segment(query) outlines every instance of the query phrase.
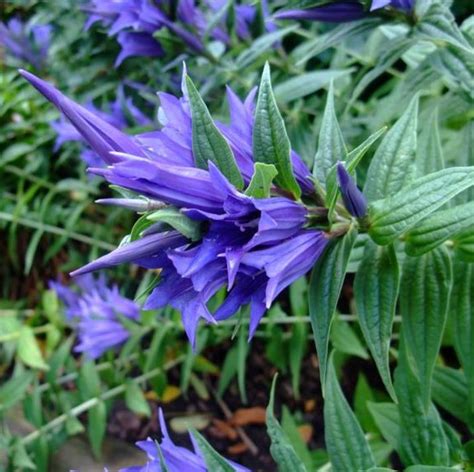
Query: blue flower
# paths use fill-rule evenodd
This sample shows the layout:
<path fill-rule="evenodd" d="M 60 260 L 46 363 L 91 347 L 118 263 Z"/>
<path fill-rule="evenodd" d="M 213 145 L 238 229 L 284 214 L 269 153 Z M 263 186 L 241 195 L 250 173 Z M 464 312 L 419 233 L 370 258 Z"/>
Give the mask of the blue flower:
<path fill-rule="evenodd" d="M 51 281 L 50 288 L 54 290 L 65 305 L 66 311 L 66 317 L 71 325 L 77 330 L 79 341 L 75 348 L 75 352 L 82 352 L 92 359 L 98 358 L 109 349 L 118 347 L 127 341 L 131 333 L 124 327 L 121 317 L 127 318 L 131 320 L 139 320 L 139 307 L 132 301 L 124 297 L 120 294 L 117 286 L 108 287 L 104 276 L 96 278 L 88 274 L 75 279 L 80 291 L 75 291 L 59 282 Z"/>
<path fill-rule="evenodd" d="M 271 198 L 254 198 L 236 189 L 211 161 L 208 169 L 196 168 L 192 147 L 192 119 L 186 94 L 180 99 L 168 94 L 160 94 L 161 104 L 159 118 L 163 126 L 161 130 L 130 137 L 118 132 L 103 134 L 106 124 L 97 116 L 87 115 L 87 120 L 81 120 L 83 109 L 37 78 L 24 74 L 44 95 L 63 110 L 66 101 L 68 116 L 74 118 L 73 124 L 107 163 L 107 167 L 90 170 L 111 183 L 132 191 L 158 205 L 172 205 L 201 228 L 202 238 L 198 241 L 191 241 L 176 231 L 161 225 L 145 231 L 139 239 L 127 243 L 74 272 L 74 276 L 124 263 L 133 263 L 148 268 L 161 269 L 159 283 L 145 302 L 145 309 L 156 309 L 169 304 L 181 312 L 184 327 L 191 343 L 195 345 L 196 331 L 200 318 L 210 323 L 230 317 L 243 305 L 250 305 L 250 337 L 254 333 L 266 309 L 287 286 L 310 270 L 327 245 L 328 239 L 322 231 L 308 228 L 308 212 L 305 204 L 278 195 L 279 189 L 273 186 Z M 230 122 L 217 124 L 229 143 L 246 184 L 250 182 L 254 169 L 252 143 L 255 90 L 243 102 L 228 88 Z M 313 194 L 314 190 L 309 170 L 297 154 L 293 151 L 291 157 L 296 178 L 305 196 Z M 208 309 L 208 301 L 224 287 L 229 292 L 221 307 L 213 314 Z M 128 208 L 143 208 L 143 201 L 126 201 Z"/>
<path fill-rule="evenodd" d="M 202 452 L 190 433 L 190 437 L 194 451 L 175 445 L 169 436 L 163 414 L 162 410 L 159 408 L 159 417 L 162 439 L 159 443 L 149 438 L 147 440 L 137 442 L 137 446 L 145 452 L 148 460 L 146 464 L 142 466 L 134 466 L 121 469 L 120 472 L 159 472 L 163 469 L 161 468 L 162 460 L 170 472 L 208 472 Z M 250 472 L 250 469 L 229 460 L 225 460 L 236 472 Z"/>
<path fill-rule="evenodd" d="M 50 44 L 52 28 L 50 25 L 42 25 L 22 22 L 16 18 L 12 18 L 5 24 L 0 21 L 0 44 L 15 58 L 28 63 L 40 70 L 45 64 L 47 57 Z"/>
<path fill-rule="evenodd" d="M 343 201 L 346 208 L 350 214 L 356 217 L 361 218 L 365 216 L 367 212 L 367 202 L 365 197 L 361 191 L 358 188 L 353 178 L 347 171 L 342 163 L 338 161 L 337 166 L 337 178 Z"/>

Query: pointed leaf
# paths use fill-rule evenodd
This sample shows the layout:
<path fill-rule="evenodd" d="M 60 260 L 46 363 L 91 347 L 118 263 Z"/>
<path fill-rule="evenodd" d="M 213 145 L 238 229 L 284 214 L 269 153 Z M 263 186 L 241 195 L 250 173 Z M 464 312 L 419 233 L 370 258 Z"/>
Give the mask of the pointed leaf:
<path fill-rule="evenodd" d="M 380 432 L 385 440 L 391 445 L 394 450 L 398 451 L 400 446 L 400 419 L 397 405 L 390 402 L 368 402 L 368 409 L 372 416 Z"/>
<path fill-rule="evenodd" d="M 167 207 L 149 214 L 145 216 L 149 220 L 155 222 L 161 221 L 169 225 L 194 242 L 199 239 L 201 234 L 200 223 L 191 219 L 182 213 L 181 213 L 179 209 L 172 207 Z"/>
<path fill-rule="evenodd" d="M 418 176 L 423 176 L 444 169 L 444 160 L 439 133 L 438 120 L 438 114 L 437 109 L 432 113 L 429 122 L 424 127 L 420 135 L 417 149 L 416 164 Z"/>
<path fill-rule="evenodd" d="M 278 173 L 275 166 L 271 164 L 267 164 L 259 162 L 256 162 L 254 168 L 254 173 L 248 187 L 245 192 L 245 194 L 255 198 L 268 198 L 270 195 L 270 190 L 272 182 Z"/>
<path fill-rule="evenodd" d="M 49 367 L 44 361 L 33 331 L 31 328 L 25 325 L 21 328 L 17 346 L 17 353 L 22 362 L 28 366 L 34 368 L 48 371 Z"/>
<path fill-rule="evenodd" d="M 329 337 L 331 326 L 342 287 L 351 251 L 357 237 L 356 230 L 351 230 L 341 238 L 334 240 L 330 243 L 312 271 L 309 290 L 309 308 L 312 328 L 319 360 L 321 384 L 324 392 L 327 364 Z"/>
<path fill-rule="evenodd" d="M 377 200 L 394 194 L 401 190 L 403 186 L 409 182 L 413 173 L 417 141 L 416 133 L 417 129 L 418 101 L 418 94 L 412 100 L 404 113 L 388 132 L 385 136 L 378 148 L 372 160 L 368 171 L 364 190 L 364 194 L 369 202 Z"/>
<path fill-rule="evenodd" d="M 129 378 L 126 382 L 125 393 L 125 401 L 128 408 L 132 411 L 140 415 L 151 416 L 151 410 L 149 405 L 141 389 L 136 382 L 131 381 Z"/>
<path fill-rule="evenodd" d="M 333 472 L 365 470 L 375 466 L 375 462 L 373 456 L 363 432 L 342 391 L 338 381 L 332 360 L 329 361 L 326 384 L 326 395 L 324 405 L 325 440 L 331 463 Z"/>
<path fill-rule="evenodd" d="M 234 186 L 240 189 L 243 187 L 243 180 L 231 149 L 225 138 L 216 127 L 207 107 L 189 76 L 186 76 L 186 84 L 192 115 L 192 129 L 193 153 L 197 167 L 206 169 L 208 166 L 208 160 L 212 161 Z"/>
<path fill-rule="evenodd" d="M 368 240 L 365 248 L 364 257 L 357 272 L 354 282 L 355 302 L 360 325 L 363 334 L 383 382 L 392 399 L 396 402 L 396 396 L 392 384 L 389 366 L 389 351 L 396 305 L 398 294 L 400 277 L 397 259 L 393 246 L 379 247 Z"/>
<path fill-rule="evenodd" d="M 294 177 L 290 155 L 290 144 L 283 120 L 277 106 L 275 98 L 272 90 L 270 74 L 270 68 L 267 62 L 264 69 L 261 80 L 255 114 L 255 120 L 253 132 L 253 153 L 255 161 L 275 165 L 278 172 L 276 179 L 277 184 L 282 188 L 289 191 L 297 198 L 301 195 L 301 191 Z"/>
<path fill-rule="evenodd" d="M 449 254 L 445 248 L 438 248 L 431 252 L 419 257 L 406 257 L 403 267 L 400 291 L 400 311 L 403 321 L 403 326 L 407 350 L 413 356 L 417 374 L 421 383 L 421 392 L 426 411 L 429 407 L 432 373 L 441 343 L 447 316 L 449 297 L 452 285 L 452 268 Z"/>
<path fill-rule="evenodd" d="M 474 167 L 452 167 L 417 179 L 398 193 L 383 200 L 378 200 L 369 206 L 369 217 L 370 223 L 369 234 L 376 243 L 383 245 L 388 244 L 402 234 L 410 229 L 421 220 L 439 208 L 460 192 L 474 185 Z"/>
<path fill-rule="evenodd" d="M 218 472 L 234 472 L 235 469 L 219 454 L 199 432 L 195 429 L 191 429 L 190 431 L 203 457 L 208 470 Z"/>

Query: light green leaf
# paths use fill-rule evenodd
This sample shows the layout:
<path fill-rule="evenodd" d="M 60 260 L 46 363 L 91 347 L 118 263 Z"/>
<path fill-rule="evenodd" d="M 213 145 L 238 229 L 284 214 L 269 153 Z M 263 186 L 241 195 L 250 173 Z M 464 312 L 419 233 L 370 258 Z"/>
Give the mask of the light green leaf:
<path fill-rule="evenodd" d="M 348 172 L 353 173 L 360 161 L 372 145 L 374 143 L 387 131 L 387 127 L 383 127 L 377 131 L 369 136 L 366 140 L 347 154 L 346 168 Z"/>
<path fill-rule="evenodd" d="M 367 402 L 368 409 L 372 416 L 378 429 L 385 440 L 391 445 L 394 450 L 398 451 L 400 444 L 400 419 L 398 409 L 396 404 L 389 402 Z"/>
<path fill-rule="evenodd" d="M 464 370 L 469 392 L 470 411 L 474 414 L 474 319 L 473 315 L 474 311 L 474 265 L 458 260 L 455 258 L 453 262 L 453 268 L 454 280 L 449 307 L 450 313 L 450 318 L 453 322 L 454 332 L 454 345 Z"/>
<path fill-rule="evenodd" d="M 417 464 L 418 465 L 412 465 L 405 469 L 405 472 L 451 472 L 455 470 L 460 470 L 456 468 L 455 468 L 440 466 L 433 466 Z"/>
<path fill-rule="evenodd" d="M 421 220 L 426 217 L 446 203 L 457 194 L 474 185 L 474 167 L 452 167 L 417 179 L 394 195 L 372 203 L 369 207 L 369 217 L 370 223 L 369 234 L 375 242 L 381 245 L 388 244 L 410 229 Z"/>
<path fill-rule="evenodd" d="M 21 361 L 28 366 L 37 369 L 48 370 L 49 366 L 45 363 L 34 334 L 33 330 L 28 326 L 24 325 L 20 331 L 17 347 L 17 354 Z"/>
<path fill-rule="evenodd" d="M 417 149 L 416 164 L 418 176 L 422 176 L 444 169 L 444 160 L 439 133 L 438 120 L 438 112 L 437 109 L 432 113 L 428 123 L 425 124 L 419 138 Z"/>
<path fill-rule="evenodd" d="M 254 166 L 254 173 L 248 187 L 245 192 L 245 194 L 255 198 L 268 198 L 270 195 L 270 190 L 272 182 L 278 173 L 275 166 L 271 164 L 267 164 L 259 162 L 256 162 Z"/>
<path fill-rule="evenodd" d="M 272 90 L 270 74 L 270 68 L 267 62 L 264 69 L 261 80 L 255 114 L 255 120 L 253 132 L 253 153 L 255 161 L 275 165 L 278 172 L 276 179 L 277 184 L 282 188 L 288 190 L 298 199 L 301 194 L 301 190 L 294 177 L 290 155 L 290 144 L 283 120 L 277 106 Z"/>
<path fill-rule="evenodd" d="M 156 222 L 160 221 L 166 223 L 185 236 L 193 241 L 199 240 L 201 234 L 200 223 L 191 219 L 182 213 L 179 209 L 172 207 L 167 207 L 146 215 L 146 218 L 151 221 Z"/>
<path fill-rule="evenodd" d="M 357 237 L 357 232 L 351 229 L 344 237 L 331 241 L 312 271 L 309 290 L 309 309 L 314 337 L 319 360 L 321 384 L 324 392 L 330 331 L 345 274 L 351 251 Z"/>
<path fill-rule="evenodd" d="M 301 460 L 297 455 L 289 439 L 274 416 L 274 399 L 277 376 L 275 374 L 272 384 L 269 403 L 266 410 L 266 414 L 267 432 L 271 440 L 270 452 L 278 467 L 279 472 L 306 472 L 307 469 Z"/>
<path fill-rule="evenodd" d="M 335 317 L 331 327 L 330 337 L 332 344 L 337 351 L 364 359 L 368 359 L 369 357 L 367 351 L 355 332 L 351 327 L 349 323 Z"/>
<path fill-rule="evenodd" d="M 139 415 L 143 415 L 148 417 L 151 416 L 151 410 L 149 405 L 140 387 L 136 383 L 129 379 L 126 381 L 125 392 L 125 402 L 128 408 Z"/>
<path fill-rule="evenodd" d="M 449 465 L 449 449 L 448 442 L 439 413 L 431 402 L 426 410 L 420 382 L 412 369 L 402 342 L 399 352 L 399 363 L 395 373 L 395 388 L 398 400 L 400 419 L 400 446 L 398 450 L 403 462 L 407 466 L 414 464 L 439 465 Z"/>
<path fill-rule="evenodd" d="M 403 188 L 410 180 L 414 170 L 415 156 L 417 144 L 417 135 L 418 95 L 415 96 L 404 113 L 388 132 L 383 139 L 376 152 L 372 160 L 368 171 L 364 190 L 364 194 L 370 203 L 371 202 L 395 194 Z"/>
<path fill-rule="evenodd" d="M 356 417 L 364 431 L 378 433 L 378 429 L 368 409 L 368 403 L 374 401 L 374 393 L 364 374 L 360 373 L 358 377 L 354 393 L 353 407 Z M 381 463 L 377 460 L 376 458 L 376 463 Z"/>
<path fill-rule="evenodd" d="M 219 454 L 199 432 L 195 429 L 191 429 L 190 431 L 204 459 L 208 471 L 223 472 L 234 472 L 234 468 Z"/>
<path fill-rule="evenodd" d="M 416 256 L 423 254 L 439 246 L 456 234 L 470 228 L 474 231 L 474 201 L 435 213 L 422 221 L 412 230 L 406 234 L 405 241 L 406 241 L 405 250 L 409 255 Z"/>
<path fill-rule="evenodd" d="M 1 413 L 9 409 L 17 403 L 22 400 L 27 390 L 34 378 L 34 373 L 31 371 L 26 371 L 16 375 L 8 380 L 4 381 L 0 387 L 0 413 Z"/>
<path fill-rule="evenodd" d="M 94 456 L 99 460 L 101 456 L 102 445 L 105 434 L 107 423 L 107 416 L 106 405 L 101 399 L 97 404 L 90 409 L 88 413 L 88 424 L 87 428 L 89 440 L 91 445 Z"/>
<path fill-rule="evenodd" d="M 345 76 L 354 71 L 354 69 L 331 69 L 327 70 L 322 70 L 314 72 L 303 73 L 298 75 L 280 83 L 274 88 L 275 97 L 279 103 L 283 103 L 307 96 L 327 86 L 332 81 Z"/>
<path fill-rule="evenodd" d="M 333 472 L 341 472 L 361 470 L 367 470 L 376 465 L 371 451 L 361 427 L 356 418 L 343 394 L 338 381 L 332 360 L 329 360 L 326 384 L 326 395 L 324 405 L 325 440 L 331 463 Z"/>
<path fill-rule="evenodd" d="M 193 153 L 197 167 L 205 169 L 208 167 L 208 160 L 212 161 L 234 186 L 240 189 L 243 187 L 243 180 L 231 149 L 227 141 L 215 125 L 207 107 L 189 76 L 186 76 L 186 84 L 192 115 L 192 141 Z"/>
<path fill-rule="evenodd" d="M 222 397 L 228 386 L 237 373 L 237 362 L 238 356 L 237 347 L 233 346 L 227 353 L 219 376 L 217 392 L 218 396 Z"/>
<path fill-rule="evenodd" d="M 331 83 L 328 94 L 324 113 L 319 134 L 318 147 L 314 161 L 313 174 L 319 181 L 323 185 L 328 187 L 329 194 L 329 182 L 327 182 L 328 174 L 338 161 L 346 161 L 347 152 L 343 137 L 336 115 L 334 105 L 334 91 L 333 84 Z M 335 179 L 332 186 L 336 187 Z"/>
<path fill-rule="evenodd" d="M 421 393 L 426 411 L 429 407 L 432 375 L 435 363 L 441 343 L 447 316 L 449 298 L 452 285 L 452 270 L 449 252 L 444 248 L 438 248 L 420 257 L 408 257 L 404 260 L 400 291 L 400 311 L 403 321 L 403 326 L 407 350 L 413 356 L 417 374 L 421 384 Z"/>
<path fill-rule="evenodd" d="M 354 285 L 354 290 L 356 306 L 359 322 L 368 347 L 373 357 L 382 380 L 392 399 L 396 402 L 396 396 L 392 384 L 389 366 L 389 351 L 396 305 L 398 294 L 400 277 L 397 259 L 393 246 L 379 247 L 368 240 L 364 253 L 364 257 L 355 276 Z"/>

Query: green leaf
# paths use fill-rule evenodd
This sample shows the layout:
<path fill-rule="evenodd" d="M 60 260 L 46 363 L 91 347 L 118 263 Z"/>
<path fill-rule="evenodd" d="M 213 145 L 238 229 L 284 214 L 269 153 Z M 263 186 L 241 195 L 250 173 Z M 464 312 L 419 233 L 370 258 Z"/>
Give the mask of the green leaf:
<path fill-rule="evenodd" d="M 472 48 L 459 29 L 456 23 L 455 19 L 448 6 L 440 2 L 433 2 L 429 9 L 418 24 L 415 32 L 424 39 L 430 40 L 437 44 L 443 45 L 447 43 L 466 51 L 472 53 Z"/>
<path fill-rule="evenodd" d="M 446 203 L 456 195 L 474 184 L 474 167 L 452 167 L 417 179 L 394 195 L 372 203 L 369 207 L 369 217 L 370 223 L 369 234 L 376 243 L 384 245 L 389 243 L 410 229 L 421 220 L 429 215 Z"/>
<path fill-rule="evenodd" d="M 471 406 L 469 400 L 469 394 L 467 382 L 463 371 L 443 366 L 436 366 L 433 374 L 432 393 L 433 400 L 440 406 L 452 415 L 468 425 L 471 430 L 474 431 L 474 411 Z"/>
<path fill-rule="evenodd" d="M 378 429 L 368 409 L 368 403 L 374 401 L 374 393 L 364 374 L 360 373 L 357 382 L 354 394 L 354 398 L 353 402 L 355 415 L 364 431 L 377 433 Z"/>
<path fill-rule="evenodd" d="M 218 396 L 222 397 L 228 386 L 237 373 L 237 362 L 238 356 L 237 349 L 234 345 L 227 353 L 219 376 L 217 392 Z"/>
<path fill-rule="evenodd" d="M 447 438 L 438 412 L 431 402 L 426 410 L 420 382 L 410 366 L 406 351 L 402 343 L 399 352 L 399 363 L 395 373 L 395 388 L 398 400 L 400 419 L 400 447 L 398 451 L 406 467 L 412 464 L 443 465 L 449 465 L 449 450 Z"/>
<path fill-rule="evenodd" d="M 31 384 L 34 378 L 34 373 L 31 371 L 26 371 L 16 375 L 8 380 L 3 382 L 0 388 L 0 414 L 14 406 L 18 402 L 22 400 L 28 388 Z"/>
<path fill-rule="evenodd" d="M 460 234 L 453 238 L 454 248 L 456 257 L 463 261 L 468 262 L 474 262 L 474 234 L 471 228 L 469 230 Z"/>
<path fill-rule="evenodd" d="M 374 143 L 388 130 L 385 126 L 380 129 L 371 135 L 364 141 L 358 146 L 348 153 L 347 157 L 346 168 L 348 172 L 353 173 L 361 160 L 372 145 Z"/>
<path fill-rule="evenodd" d="M 312 271 L 309 290 L 309 310 L 314 337 L 319 360 L 321 384 L 324 392 L 330 331 L 337 304 L 342 287 L 351 251 L 357 237 L 357 231 L 351 230 L 341 238 L 331 241 Z"/>
<path fill-rule="evenodd" d="M 342 391 L 338 381 L 332 360 L 329 360 L 326 384 L 326 395 L 324 405 L 325 440 L 331 463 L 333 472 L 341 472 L 361 470 L 367 470 L 376 465 L 371 451 L 363 432 Z"/>
<path fill-rule="evenodd" d="M 274 400 L 277 375 L 275 375 L 273 379 L 270 396 L 270 400 L 266 410 L 266 414 L 267 432 L 271 440 L 270 452 L 278 467 L 279 472 L 306 472 L 307 469 L 301 460 L 297 455 L 289 439 L 274 416 Z"/>
<path fill-rule="evenodd" d="M 20 331 L 17 347 L 17 354 L 21 361 L 28 366 L 37 369 L 48 370 L 49 366 L 45 363 L 34 334 L 33 330 L 24 324 Z"/>
<path fill-rule="evenodd" d="M 329 187 L 327 180 L 330 171 L 338 161 L 345 161 L 347 154 L 346 146 L 336 115 L 334 105 L 334 90 L 332 82 L 331 83 L 328 94 L 325 108 L 320 130 L 318 144 L 318 149 L 314 160 L 313 175 L 316 176 L 320 183 Z M 337 186 L 334 180 L 333 186 Z"/>
<path fill-rule="evenodd" d="M 419 138 L 417 149 L 416 164 L 418 176 L 422 176 L 444 169 L 444 158 L 439 134 L 438 119 L 438 112 L 437 109 L 432 113 L 427 124 L 425 124 Z"/>
<path fill-rule="evenodd" d="M 166 223 L 185 236 L 193 241 L 195 241 L 199 239 L 201 235 L 201 228 L 199 222 L 191 219 L 185 215 L 178 209 L 174 207 L 167 207 L 146 215 L 146 219 L 156 222 L 160 221 Z"/>
<path fill-rule="evenodd" d="M 383 139 L 372 159 L 368 172 L 364 189 L 364 194 L 368 200 L 370 202 L 395 194 L 403 188 L 411 178 L 414 168 L 415 156 L 417 144 L 417 136 L 418 94 L 411 101 L 405 112 L 388 132 Z"/>
<path fill-rule="evenodd" d="M 278 173 L 274 165 L 257 162 L 254 166 L 254 173 L 248 187 L 245 192 L 245 194 L 255 198 L 268 198 L 270 195 L 270 190 L 272 182 Z"/>
<path fill-rule="evenodd" d="M 247 337 L 247 331 L 244 326 L 241 326 L 239 332 L 237 347 L 237 378 L 240 395 L 243 404 L 247 404 L 246 377 L 246 369 L 247 365 L 246 361 L 249 351 L 249 345 Z"/>
<path fill-rule="evenodd" d="M 332 81 L 345 76 L 354 71 L 354 69 L 330 69 L 328 70 L 322 70 L 314 72 L 309 72 L 298 75 L 280 83 L 275 87 L 274 91 L 276 99 L 279 103 L 283 103 L 307 96 L 329 85 Z"/>
<path fill-rule="evenodd" d="M 412 230 L 406 234 L 405 240 L 406 242 L 405 249 L 408 255 L 417 256 L 423 254 L 439 246 L 456 234 L 470 228 L 474 229 L 474 201 L 465 204 L 434 213 L 422 221 Z"/>
<path fill-rule="evenodd" d="M 283 120 L 277 106 L 275 98 L 272 90 L 270 74 L 270 68 L 267 62 L 263 72 L 260 84 L 255 114 L 255 119 L 253 133 L 253 153 L 255 161 L 275 165 L 278 172 L 276 179 L 277 184 L 282 188 L 288 190 L 298 199 L 301 194 L 301 190 L 293 174 L 293 170 L 290 155 L 290 144 Z"/>
<path fill-rule="evenodd" d="M 398 264 L 395 251 L 392 245 L 384 247 L 379 247 L 367 240 L 363 259 L 356 274 L 354 282 L 354 290 L 357 314 L 364 338 L 375 362 L 381 378 L 392 399 L 396 402 L 396 396 L 392 384 L 389 366 L 389 352 L 400 279 Z"/>
<path fill-rule="evenodd" d="M 449 308 L 450 312 L 450 318 L 453 322 L 454 332 L 454 345 L 459 358 L 462 365 L 468 386 L 469 394 L 470 411 L 474 414 L 474 321 L 473 317 L 474 309 L 474 265 L 454 259 L 453 266 L 454 279 Z"/>
<path fill-rule="evenodd" d="M 128 408 L 135 413 L 149 417 L 151 416 L 151 410 L 149 405 L 143 394 L 141 388 L 134 382 L 129 379 L 126 381 L 125 392 L 125 401 Z"/>
<path fill-rule="evenodd" d="M 197 167 L 205 169 L 208 167 L 208 160 L 212 161 L 227 178 L 234 185 L 239 189 L 243 188 L 243 180 L 231 149 L 227 141 L 215 125 L 207 107 L 189 76 L 186 76 L 186 84 L 192 115 L 192 143 L 193 153 Z"/>
<path fill-rule="evenodd" d="M 378 403 L 372 402 L 368 402 L 367 406 L 380 432 L 386 441 L 391 445 L 393 449 L 398 451 L 400 446 L 400 419 L 398 409 L 396 404 L 389 402 L 382 402 Z"/>
<path fill-rule="evenodd" d="M 234 472 L 234 468 L 221 456 L 197 430 L 191 428 L 190 432 L 195 440 L 201 454 L 205 462 L 208 471 L 223 472 Z"/>
<path fill-rule="evenodd" d="M 100 459 L 103 440 L 105 436 L 107 421 L 107 413 L 105 403 L 100 399 L 99 402 L 89 410 L 88 415 L 88 428 L 87 426 L 88 435 L 94 456 L 98 459 Z"/>
<path fill-rule="evenodd" d="M 354 331 L 351 327 L 350 324 L 336 317 L 335 318 L 331 327 L 330 337 L 332 344 L 337 351 L 364 359 L 368 359 L 369 357 L 367 351 Z"/>
<path fill-rule="evenodd" d="M 413 356 L 417 374 L 421 384 L 421 392 L 426 411 L 430 403 L 431 380 L 435 362 L 439 351 L 447 317 L 448 304 L 452 283 L 452 268 L 449 254 L 445 248 L 438 248 L 431 252 L 419 257 L 406 257 L 403 266 L 400 293 L 400 307 L 407 350 Z"/>

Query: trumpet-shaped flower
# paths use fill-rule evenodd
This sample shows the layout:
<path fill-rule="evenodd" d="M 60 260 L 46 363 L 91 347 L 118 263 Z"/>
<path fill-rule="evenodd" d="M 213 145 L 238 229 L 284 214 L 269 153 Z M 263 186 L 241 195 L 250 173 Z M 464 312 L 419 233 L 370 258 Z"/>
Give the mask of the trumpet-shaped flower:
<path fill-rule="evenodd" d="M 194 451 L 185 448 L 174 444 L 169 435 L 164 418 L 163 412 L 159 408 L 159 419 L 162 439 L 159 443 L 149 438 L 147 440 L 137 442 L 137 446 L 147 454 L 147 463 L 142 466 L 134 466 L 121 469 L 120 472 L 159 472 L 163 469 L 162 464 L 163 462 L 169 472 L 210 472 L 206 466 L 203 454 L 191 433 L 190 436 Z M 226 460 L 229 466 L 236 472 L 249 472 L 251 470 L 230 460 Z"/>
<path fill-rule="evenodd" d="M 120 294 L 117 286 L 108 287 L 104 276 L 95 279 L 92 275 L 88 274 L 76 279 L 79 291 L 75 291 L 68 287 L 54 281 L 50 281 L 50 288 L 54 290 L 66 306 L 66 316 L 72 326 L 76 327 L 79 341 L 75 348 L 75 352 L 82 352 L 93 359 L 101 356 L 106 350 L 120 346 L 130 337 L 130 333 L 123 324 L 121 317 L 136 321 L 139 317 L 139 308 L 134 302 L 124 297 Z"/>
<path fill-rule="evenodd" d="M 201 318 L 210 323 L 230 317 L 243 305 L 250 305 L 250 337 L 254 332 L 265 311 L 282 290 L 310 269 L 324 250 L 328 240 L 322 231 L 308 228 L 308 210 L 302 203 L 277 195 L 278 189 L 274 186 L 274 195 L 266 198 L 255 198 L 235 188 L 210 160 L 207 169 L 196 168 L 192 142 L 193 124 L 186 91 L 181 99 L 161 93 L 161 108 L 158 115 L 163 129 L 132 137 L 125 136 L 117 130 L 105 136 L 103 122 L 98 116 L 87 115 L 88 121 L 77 119 L 84 113 L 81 107 L 69 101 L 67 111 L 74 119 L 73 123 L 94 149 L 110 153 L 105 159 L 109 166 L 90 170 L 111 183 L 127 189 L 160 205 L 173 205 L 190 225 L 199 226 L 202 237 L 198 240 L 191 240 L 162 222 L 144 231 L 139 239 L 132 241 L 125 240 L 118 248 L 74 272 L 75 276 L 125 263 L 134 263 L 147 268 L 161 269 L 159 282 L 145 303 L 145 309 L 156 309 L 169 304 L 181 312 L 185 330 L 191 342 L 195 344 L 197 324 Z M 229 144 L 245 182 L 249 183 L 254 171 L 252 144 L 254 117 L 254 90 L 243 103 L 229 88 L 228 95 L 231 122 L 217 124 Z M 299 156 L 293 152 L 291 158 L 296 178 L 305 196 L 314 192 L 309 171 Z M 67 99 L 39 79 L 23 73 L 44 95 L 60 108 Z M 226 299 L 214 314 L 209 311 L 207 302 L 224 287 L 228 293 Z M 128 208 L 143 208 L 143 201 L 127 201 Z"/>

